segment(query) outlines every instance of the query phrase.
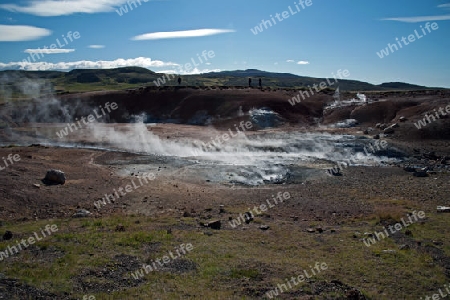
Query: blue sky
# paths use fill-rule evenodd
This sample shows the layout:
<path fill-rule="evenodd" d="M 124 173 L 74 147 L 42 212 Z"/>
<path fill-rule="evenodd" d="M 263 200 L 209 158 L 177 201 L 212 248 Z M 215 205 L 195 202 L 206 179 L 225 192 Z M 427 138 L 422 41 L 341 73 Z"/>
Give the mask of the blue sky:
<path fill-rule="evenodd" d="M 0 7 L 0 69 L 13 69 L 42 70 L 52 69 L 69 70 L 73 68 L 114 67 L 133 65 L 145 67 L 157 72 L 195 73 L 216 70 L 255 69 L 316 77 L 330 77 L 339 70 L 347 69 L 350 73 L 350 79 L 361 80 L 376 84 L 393 81 L 400 81 L 431 86 L 440 86 L 450 88 L 450 61 L 448 57 L 450 42 L 450 0 L 393 0 L 366 1 L 344 0 L 290 0 L 275 1 L 271 0 L 246 1 L 238 0 L 219 1 L 205 0 L 142 0 L 138 1 L 110 0 L 2 0 Z M 409 44 L 385 49 L 389 44 L 396 44 L 396 38 L 407 37 L 412 34 L 421 36 Z M 198 56 L 204 51 L 214 51 L 214 57 L 200 63 Z M 198 64 L 195 69 L 187 71 L 185 65 L 193 60 Z M 263 20 L 273 22 L 262 27 L 258 34 L 253 33 Z M 38 55 L 36 51 L 53 45 L 53 49 Z M 383 48 L 390 54 L 382 58 L 378 55 Z M 437 23 L 438 29 L 430 29 L 433 22 Z M 68 39 L 68 33 L 79 38 Z M 276 22 L 271 21 L 271 14 Z M 117 12 L 122 8 L 121 15 Z"/>

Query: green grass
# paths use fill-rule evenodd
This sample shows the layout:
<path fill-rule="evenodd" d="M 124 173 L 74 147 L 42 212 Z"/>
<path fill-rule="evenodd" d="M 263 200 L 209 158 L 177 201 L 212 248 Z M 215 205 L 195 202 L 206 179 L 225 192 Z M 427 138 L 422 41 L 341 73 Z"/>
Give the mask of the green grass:
<path fill-rule="evenodd" d="M 447 282 L 442 268 L 434 264 L 430 255 L 412 250 L 398 250 L 398 246 L 389 237 L 368 248 L 360 239 L 352 237 L 355 231 L 363 232 L 378 230 L 380 226 L 371 221 L 362 226 L 350 224 L 340 226 L 335 234 L 327 230 L 322 234 L 311 234 L 289 221 L 272 224 L 269 231 L 260 231 L 257 224 L 250 224 L 248 229 L 223 230 L 217 231 L 206 229 L 198 230 L 193 218 L 182 218 L 182 224 L 192 224 L 177 230 L 178 219 L 166 217 L 157 218 L 112 216 L 100 219 L 74 219 L 17 223 L 11 222 L 4 225 L 4 229 L 10 230 L 19 237 L 27 237 L 47 224 L 57 224 L 59 231 L 34 245 L 51 256 L 38 258 L 30 251 L 26 250 L 1 262 L 0 272 L 9 278 L 15 278 L 34 286 L 58 294 L 66 292 L 79 299 L 84 295 L 95 295 L 96 299 L 195 299 L 259 299 L 260 297 L 248 295 L 249 291 L 267 291 L 290 278 L 302 274 L 303 270 L 310 270 L 316 262 L 328 264 L 328 268 L 313 278 L 313 282 L 339 280 L 362 291 L 371 299 L 411 299 L 437 289 Z M 183 243 L 191 243 L 194 249 L 182 257 L 195 263 L 198 269 L 186 273 L 154 272 L 145 275 L 142 284 L 109 294 L 93 290 L 83 294 L 74 290 L 74 280 L 89 269 L 95 272 L 105 269 L 115 269 L 116 255 L 122 254 L 131 255 L 143 263 L 156 258 L 160 258 Z M 413 232 L 415 240 L 442 240 L 447 254 L 450 246 L 442 229 L 450 225 L 447 215 L 430 215 L 428 223 L 411 225 L 409 229 Z M 113 282 L 109 279 L 90 275 L 82 279 L 96 285 Z M 313 288 L 310 283 L 304 283 L 292 289 L 309 291 Z M 144 245 L 159 245 L 150 252 L 144 251 Z M 125 227 L 125 233 L 114 230 L 119 223 Z M 5 249 L 10 241 L 0 241 L 0 249 Z M 338 297 L 333 292 L 319 297 Z M 385 249 L 395 249 L 396 253 L 384 253 Z M 123 279 L 133 280 L 129 271 Z M 210 231 L 212 235 L 206 235 L 203 231 Z M 172 227 L 172 234 L 166 231 Z"/>

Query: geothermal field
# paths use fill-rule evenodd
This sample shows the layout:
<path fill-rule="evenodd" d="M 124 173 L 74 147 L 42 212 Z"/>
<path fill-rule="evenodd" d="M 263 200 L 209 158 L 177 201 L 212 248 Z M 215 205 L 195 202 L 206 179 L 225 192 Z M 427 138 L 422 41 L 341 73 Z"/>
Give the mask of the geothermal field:
<path fill-rule="evenodd" d="M 3 96 L 0 106 L 0 227 L 3 239 L 0 243 L 0 299 L 406 299 L 419 299 L 440 291 L 448 294 L 450 273 L 450 244 L 447 237 L 450 220 L 450 172 L 450 91 L 444 90 L 342 92 L 328 89 L 299 101 L 291 101 L 301 91 L 295 88 L 196 86 L 145 87 L 116 91 L 73 93 L 53 93 L 27 80 L 21 83 L 33 92 L 21 98 Z"/>

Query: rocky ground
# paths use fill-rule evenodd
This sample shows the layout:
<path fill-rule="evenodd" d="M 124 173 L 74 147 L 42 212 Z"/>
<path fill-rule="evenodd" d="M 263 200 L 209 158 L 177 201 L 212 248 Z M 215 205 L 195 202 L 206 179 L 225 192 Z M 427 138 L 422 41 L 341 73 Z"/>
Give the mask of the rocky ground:
<path fill-rule="evenodd" d="M 204 139 L 213 134 L 226 132 L 232 123 L 248 119 L 234 115 L 240 106 L 247 110 L 258 103 L 254 98 L 265 94 L 262 105 L 271 108 L 282 116 L 285 124 L 263 132 L 323 132 L 374 137 L 403 153 L 402 161 L 380 167 L 354 166 L 341 169 L 342 176 L 328 176 L 325 163 L 322 172 L 280 184 L 248 186 L 208 180 L 202 172 L 194 173 L 190 165 L 164 156 L 95 149 L 51 146 L 41 143 L 42 137 L 63 125 L 40 123 L 36 132 L 36 125 L 18 122 L 4 113 L 1 118 L 13 127 L 1 128 L 2 141 L 13 145 L 0 148 L 1 165 L 9 154 L 18 154 L 21 158 L 0 172 L 0 207 L 1 231 L 12 231 L 13 239 L 0 242 L 2 251 L 13 244 L 13 240 L 25 238 L 46 224 L 58 223 L 60 231 L 48 240 L 26 248 L 20 253 L 0 262 L 0 299 L 81 299 L 88 296 L 104 299 L 268 299 L 267 293 L 291 276 L 299 274 L 318 261 L 327 263 L 330 269 L 281 294 L 281 299 L 411 299 L 435 293 L 449 281 L 450 244 L 445 239 L 450 215 L 436 213 L 436 205 L 450 206 L 449 183 L 450 148 L 449 119 L 442 118 L 420 130 L 414 125 L 427 111 L 450 104 L 450 93 L 444 92 L 389 93 L 369 95 L 380 100 L 368 106 L 344 107 L 321 115 L 316 104 L 332 97 L 325 94 L 292 108 L 285 95 L 295 95 L 294 91 L 233 91 L 223 90 L 223 101 L 208 109 L 208 114 L 216 116 L 213 129 L 194 125 L 159 124 L 147 128 L 165 140 Z M 130 279 L 130 273 L 176 246 L 190 241 L 195 247 L 193 252 L 171 263 L 162 271 L 138 281 Z M 364 245 L 363 238 L 405 218 L 414 211 L 424 211 L 427 217 L 411 227 L 411 233 L 404 230 L 370 248 Z M 253 218 L 253 222 L 234 228 L 229 221 L 252 208 L 265 202 L 279 192 L 289 193 L 290 199 Z M 182 99 L 197 98 L 195 91 L 185 91 L 171 116 L 185 120 L 218 90 L 199 91 L 200 98 L 190 102 Z M 115 189 L 137 181 L 144 172 L 154 173 L 156 178 L 99 209 L 93 204 Z M 66 175 L 66 184 L 50 184 L 43 180 L 48 169 L 62 169 Z M 134 93 L 145 96 L 156 91 L 139 90 L 108 98 L 130 108 L 130 104 L 120 97 Z M 344 119 L 357 119 L 358 126 L 350 128 L 336 128 L 328 126 Z M 413 175 L 406 166 L 411 166 L 417 171 L 426 167 L 423 177 Z M 91 146 L 96 144 L 91 136 L 83 136 L 81 143 Z M 220 221 L 220 231 L 204 226 L 214 221 Z M 80 209 L 91 212 L 84 218 L 73 218 Z M 384 127 L 399 124 L 392 133 L 384 134 Z M 246 134 L 258 136 L 263 130 L 256 128 Z M 242 100 L 225 106 L 230 97 Z M 104 103 L 93 96 L 85 101 Z M 24 139 L 16 139 L 20 131 Z"/>

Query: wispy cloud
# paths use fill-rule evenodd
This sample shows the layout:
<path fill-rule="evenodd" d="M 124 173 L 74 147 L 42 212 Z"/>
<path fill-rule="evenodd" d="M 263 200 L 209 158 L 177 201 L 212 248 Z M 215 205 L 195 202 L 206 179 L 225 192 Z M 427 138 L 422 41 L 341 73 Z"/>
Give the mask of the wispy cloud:
<path fill-rule="evenodd" d="M 0 63 L 0 69 L 27 70 L 60 70 L 83 69 L 108 69 L 122 67 L 135 66 L 147 68 L 176 67 L 180 65 L 172 62 L 165 62 L 158 60 L 152 60 L 151 58 L 141 57 L 131 59 L 118 59 L 110 61 L 90 61 L 60 62 L 56 63 L 44 62 L 30 62 L 26 61 L 18 62 Z"/>
<path fill-rule="evenodd" d="M 294 60 L 290 59 L 285 62 L 290 63 L 295 63 L 301 65 L 306 65 L 310 63 L 307 61 L 302 60 L 297 62 Z"/>
<path fill-rule="evenodd" d="M 57 54 L 74 52 L 76 50 L 74 49 L 27 49 L 23 52 L 26 53 L 30 53 L 47 54 Z"/>
<path fill-rule="evenodd" d="M 95 49 L 101 49 L 106 47 L 103 45 L 89 45 L 88 48 Z"/>
<path fill-rule="evenodd" d="M 142 40 L 154 40 L 163 39 L 184 38 L 199 37 L 208 36 L 227 33 L 235 32 L 235 30 L 223 29 L 198 29 L 196 30 L 177 31 L 167 32 L 160 32 L 148 33 L 136 36 L 131 39 L 138 41 Z"/>
<path fill-rule="evenodd" d="M 185 70 L 181 68 L 178 70 L 162 70 L 157 72 L 159 73 L 170 74 L 189 75 L 201 74 L 213 72 L 219 72 L 222 70 L 220 69 L 201 69 L 195 68 L 188 72 Z"/>
<path fill-rule="evenodd" d="M 381 20 L 390 21 L 394 21 L 410 23 L 426 22 L 435 21 L 439 21 L 450 20 L 450 13 L 446 15 L 427 16 L 407 17 L 389 18 L 385 18 Z"/>
<path fill-rule="evenodd" d="M 448 3 L 444 4 L 438 5 L 439 8 L 450 8 L 450 3 Z"/>
<path fill-rule="evenodd" d="M 32 26 L 20 25 L 0 25 L 0 42 L 7 42 L 28 41 L 35 40 L 51 35 L 52 31 L 48 30 L 49 29 L 40 28 Z"/>
<path fill-rule="evenodd" d="M 57 0 L 28 0 L 25 5 L 20 5 L 11 3 L 9 4 L 0 4 L 0 8 L 13 12 L 17 12 L 30 14 L 40 16 L 57 16 L 70 15 L 76 13 L 89 13 L 89 14 L 105 12 L 111 12 L 121 5 L 128 4 L 128 0 L 99 0 L 95 1 L 91 0 L 63 0 L 65 1 Z"/>

